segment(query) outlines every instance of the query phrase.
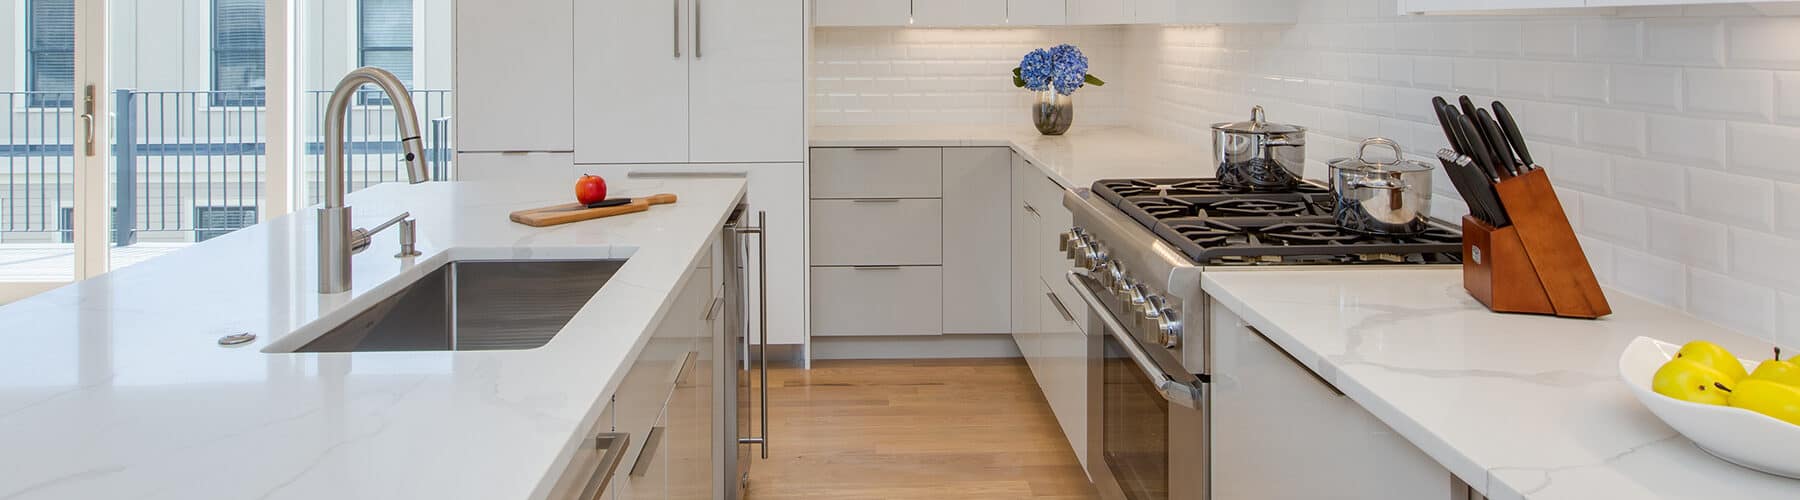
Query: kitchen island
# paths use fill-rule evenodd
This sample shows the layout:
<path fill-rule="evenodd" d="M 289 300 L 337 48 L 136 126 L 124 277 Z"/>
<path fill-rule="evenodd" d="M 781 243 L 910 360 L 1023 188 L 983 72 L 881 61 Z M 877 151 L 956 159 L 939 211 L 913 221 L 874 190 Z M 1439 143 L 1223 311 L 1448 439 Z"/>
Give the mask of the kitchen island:
<path fill-rule="evenodd" d="M 167 256 L 0 307 L 0 330 L 8 346 L 0 352 L 0 471 L 0 498 L 319 499 L 484 499 L 545 497 L 654 330 L 669 312 L 678 286 L 692 274 L 746 188 L 737 179 L 668 179 L 614 182 L 613 197 L 675 193 L 680 202 L 636 214 L 545 228 L 530 228 L 506 220 L 510 211 L 567 201 L 567 192 L 500 183 L 435 182 L 415 185 L 383 184 L 349 195 L 357 226 L 367 227 L 407 210 L 418 220 L 420 257 L 397 259 L 398 237 L 392 230 L 376 236 L 369 250 L 354 256 L 354 287 L 348 293 L 317 295 L 314 209 L 301 210 Z M 453 260 L 627 259 L 549 344 L 530 350 L 324 353 L 285 353 Z M 224 348 L 217 339 L 237 332 L 257 335 L 250 344 Z"/>
<path fill-rule="evenodd" d="M 1800 494 L 1800 482 L 1748 470 L 1710 456 L 1656 418 L 1634 398 L 1618 375 L 1618 357 L 1633 337 L 1647 336 L 1678 344 L 1698 339 L 1715 341 L 1743 357 L 1766 357 L 1771 345 L 1635 297 L 1608 290 L 1614 314 L 1595 321 L 1490 312 L 1462 289 L 1460 269 L 1447 269 L 1207 272 L 1203 278 L 1204 291 L 1278 346 L 1488 499 L 1747 499 L 1792 498 Z"/>

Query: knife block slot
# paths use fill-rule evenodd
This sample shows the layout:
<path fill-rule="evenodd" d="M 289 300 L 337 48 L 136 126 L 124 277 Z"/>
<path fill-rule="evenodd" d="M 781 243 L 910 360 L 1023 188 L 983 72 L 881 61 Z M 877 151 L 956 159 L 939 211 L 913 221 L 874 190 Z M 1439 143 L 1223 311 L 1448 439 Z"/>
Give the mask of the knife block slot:
<path fill-rule="evenodd" d="M 1498 182 L 1495 187 L 1513 225 L 1497 229 L 1473 217 L 1463 218 L 1464 289 L 1490 309 L 1499 312 L 1540 314 L 1591 319 L 1611 314 L 1610 307 L 1548 178 L 1541 168 Z"/>

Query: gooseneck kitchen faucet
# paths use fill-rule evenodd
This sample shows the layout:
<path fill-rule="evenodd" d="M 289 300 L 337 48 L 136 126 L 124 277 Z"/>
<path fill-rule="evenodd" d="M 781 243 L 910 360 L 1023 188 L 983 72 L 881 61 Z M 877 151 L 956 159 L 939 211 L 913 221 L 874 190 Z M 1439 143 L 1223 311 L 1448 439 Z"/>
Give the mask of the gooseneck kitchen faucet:
<path fill-rule="evenodd" d="M 346 206 L 345 135 L 346 115 L 353 98 L 364 84 L 373 84 L 381 89 L 391 103 L 398 126 L 402 152 L 407 166 L 408 182 L 413 184 L 429 181 L 430 177 L 415 110 L 409 93 L 402 82 L 391 72 L 375 67 L 362 67 L 351 71 L 340 80 L 329 100 L 325 118 L 323 203 L 318 212 L 318 291 L 323 294 L 346 292 L 352 287 L 351 255 L 367 247 L 373 235 L 400 221 L 403 232 L 414 230 L 409 213 L 404 213 L 376 227 L 374 231 L 358 228 L 352 229 L 350 207 Z M 402 240 L 408 242 L 410 235 L 403 235 Z"/>

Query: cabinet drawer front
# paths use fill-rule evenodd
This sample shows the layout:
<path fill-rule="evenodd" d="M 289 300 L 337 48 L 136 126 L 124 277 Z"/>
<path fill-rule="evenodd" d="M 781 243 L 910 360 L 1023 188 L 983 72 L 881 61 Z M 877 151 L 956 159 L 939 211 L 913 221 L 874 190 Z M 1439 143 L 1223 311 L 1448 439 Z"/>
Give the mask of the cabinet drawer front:
<path fill-rule="evenodd" d="M 811 202 L 811 230 L 809 239 L 813 266 L 878 265 L 936 265 L 941 263 L 942 241 L 942 201 L 934 199 L 864 199 L 860 200 L 816 200 Z"/>
<path fill-rule="evenodd" d="M 813 148 L 811 152 L 811 197 L 817 199 L 862 198 L 936 198 L 941 196 L 942 168 L 942 150 L 938 148 Z"/>
<path fill-rule="evenodd" d="M 897 267 L 816 267 L 812 269 L 812 303 L 810 308 L 814 335 L 831 336 L 886 335 L 938 335 L 941 328 L 941 269 L 935 266 Z"/>

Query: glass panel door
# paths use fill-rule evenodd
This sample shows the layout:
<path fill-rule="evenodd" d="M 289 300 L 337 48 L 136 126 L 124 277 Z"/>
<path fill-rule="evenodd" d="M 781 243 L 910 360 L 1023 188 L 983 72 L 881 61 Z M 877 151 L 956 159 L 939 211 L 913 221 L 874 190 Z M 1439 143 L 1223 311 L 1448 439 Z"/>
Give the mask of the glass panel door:
<path fill-rule="evenodd" d="M 18 0 L 0 13 L 2 36 L 0 46 L 8 47 L 0 57 L 12 60 L 0 70 L 16 73 L 0 81 L 0 104 L 4 104 L 8 119 L 0 121 L 0 303 L 76 279 L 76 262 L 74 205 L 77 138 L 76 82 L 76 4 L 74 0 Z"/>

